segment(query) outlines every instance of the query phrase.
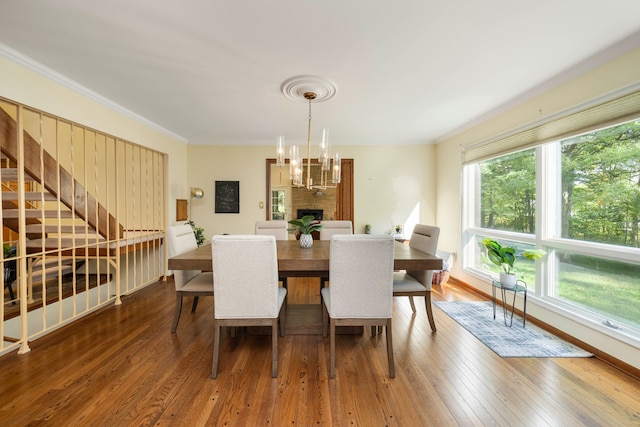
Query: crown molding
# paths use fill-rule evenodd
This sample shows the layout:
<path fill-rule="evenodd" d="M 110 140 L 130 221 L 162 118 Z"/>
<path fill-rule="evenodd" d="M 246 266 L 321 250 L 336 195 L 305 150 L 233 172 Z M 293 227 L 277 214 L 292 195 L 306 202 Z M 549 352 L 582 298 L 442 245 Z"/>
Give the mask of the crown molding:
<path fill-rule="evenodd" d="M 438 138 L 434 141 L 436 144 L 447 140 L 477 126 L 550 90 L 574 79 L 627 53 L 635 49 L 640 47 L 640 30 L 627 37 L 615 44 L 586 59 L 574 66 L 556 75 L 537 86 L 529 90 L 522 93 L 509 101 L 471 121 Z"/>
<path fill-rule="evenodd" d="M 173 132 L 138 114 L 103 96 L 53 70 L 25 55 L 15 50 L 0 42 L 0 55 L 5 58 L 65 87 L 104 106 L 136 121 L 159 132 L 186 144 L 189 143 L 187 139 Z"/>

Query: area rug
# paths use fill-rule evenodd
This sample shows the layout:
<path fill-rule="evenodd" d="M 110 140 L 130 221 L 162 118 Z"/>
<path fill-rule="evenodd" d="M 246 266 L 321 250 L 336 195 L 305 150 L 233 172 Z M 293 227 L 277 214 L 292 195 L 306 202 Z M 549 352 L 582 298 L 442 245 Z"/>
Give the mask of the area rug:
<path fill-rule="evenodd" d="M 573 358 L 594 356 L 592 354 L 551 334 L 528 322 L 524 328 L 522 324 L 522 318 L 514 315 L 512 327 L 505 326 L 502 307 L 496 305 L 496 318 L 493 319 L 492 302 L 466 302 L 458 301 L 456 302 L 434 302 L 434 304 L 501 357 Z"/>

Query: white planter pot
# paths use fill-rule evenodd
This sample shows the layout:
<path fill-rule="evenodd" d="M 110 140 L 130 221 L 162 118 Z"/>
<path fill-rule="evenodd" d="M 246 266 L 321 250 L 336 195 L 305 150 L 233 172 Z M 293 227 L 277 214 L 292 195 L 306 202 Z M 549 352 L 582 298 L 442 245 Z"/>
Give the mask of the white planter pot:
<path fill-rule="evenodd" d="M 500 272 L 500 281 L 501 285 L 505 288 L 514 288 L 516 284 L 516 275 L 514 274 L 508 274 L 504 272 Z"/>
<path fill-rule="evenodd" d="M 301 248 L 311 248 L 313 245 L 313 238 L 311 234 L 301 234 L 300 236 L 299 243 Z"/>

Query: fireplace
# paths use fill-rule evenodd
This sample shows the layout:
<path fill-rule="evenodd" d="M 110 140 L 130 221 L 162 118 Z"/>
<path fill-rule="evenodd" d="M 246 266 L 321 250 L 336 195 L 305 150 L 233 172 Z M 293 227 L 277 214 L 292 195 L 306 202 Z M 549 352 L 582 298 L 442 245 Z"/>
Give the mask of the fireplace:
<path fill-rule="evenodd" d="M 297 219 L 299 219 L 303 217 L 304 216 L 311 215 L 313 216 L 315 220 L 322 220 L 323 218 L 323 210 L 321 209 L 298 209 L 297 212 Z"/>

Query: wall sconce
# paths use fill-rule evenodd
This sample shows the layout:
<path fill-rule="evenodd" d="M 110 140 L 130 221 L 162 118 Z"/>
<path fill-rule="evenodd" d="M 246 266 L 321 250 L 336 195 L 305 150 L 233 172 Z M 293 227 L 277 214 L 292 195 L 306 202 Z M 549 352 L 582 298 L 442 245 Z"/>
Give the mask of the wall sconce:
<path fill-rule="evenodd" d="M 200 188 L 195 187 L 191 187 L 190 189 L 190 193 L 189 214 L 189 219 L 192 220 L 192 216 L 191 211 L 192 213 L 192 200 L 195 199 L 200 199 L 204 197 L 204 191 Z"/>

